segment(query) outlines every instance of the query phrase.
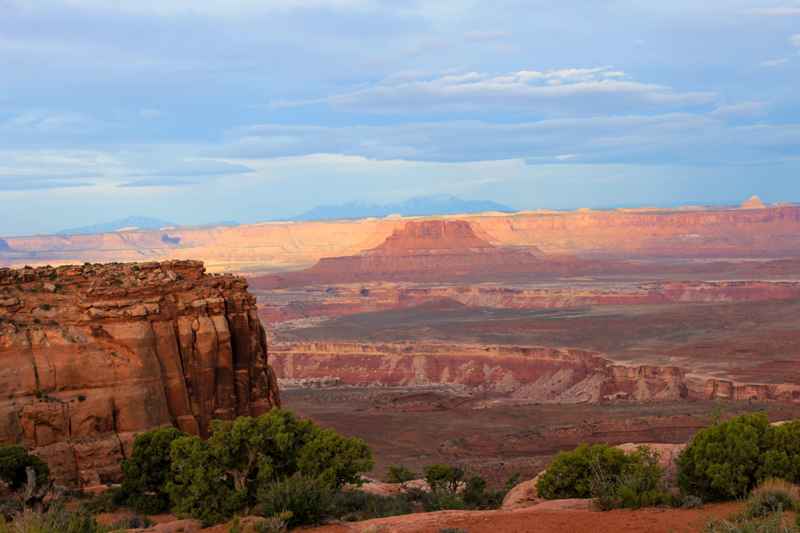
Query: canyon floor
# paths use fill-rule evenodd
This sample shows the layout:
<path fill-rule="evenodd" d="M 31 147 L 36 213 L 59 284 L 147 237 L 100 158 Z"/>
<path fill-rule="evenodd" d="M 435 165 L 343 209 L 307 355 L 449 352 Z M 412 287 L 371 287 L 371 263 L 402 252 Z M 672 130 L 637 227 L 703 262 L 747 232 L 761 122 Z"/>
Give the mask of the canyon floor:
<path fill-rule="evenodd" d="M 773 421 L 800 418 L 800 405 L 771 402 L 719 402 L 697 401 L 653 402 L 621 402 L 598 404 L 552 404 L 510 405 L 504 402 L 485 405 L 482 397 L 465 397 L 440 387 L 380 390 L 357 388 L 310 389 L 283 390 L 284 406 L 326 426 L 363 438 L 370 446 L 377 460 L 372 477 L 383 478 L 388 466 L 402 464 L 419 472 L 427 465 L 438 463 L 459 464 L 477 472 L 498 486 L 517 473 L 524 479 L 536 476 L 559 450 L 570 449 L 584 442 L 613 444 L 655 442 L 681 443 L 687 441 L 698 429 L 711 423 L 715 417 L 758 411 L 766 411 Z"/>

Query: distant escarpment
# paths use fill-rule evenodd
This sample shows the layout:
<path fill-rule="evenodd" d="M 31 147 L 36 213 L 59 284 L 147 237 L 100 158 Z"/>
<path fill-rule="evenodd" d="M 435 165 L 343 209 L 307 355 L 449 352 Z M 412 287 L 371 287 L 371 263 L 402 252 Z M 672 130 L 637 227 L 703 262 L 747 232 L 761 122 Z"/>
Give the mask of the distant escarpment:
<path fill-rule="evenodd" d="M 296 343 L 275 343 L 272 352 L 272 362 L 277 378 L 295 383 L 300 379 L 315 383 L 327 380 L 336 384 L 359 386 L 416 386 L 447 385 L 519 399 L 543 402 L 571 403 L 586 402 L 593 403 L 616 399 L 649 400 L 674 400 L 688 397 L 689 393 L 683 371 L 675 367 L 638 366 L 630 367 L 615 365 L 595 352 L 583 350 L 534 347 L 433 344 L 378 344 L 300 342 Z"/>
<path fill-rule="evenodd" d="M 800 282 L 742 281 L 665 281 L 626 285 L 620 284 L 616 287 L 556 286 L 519 288 L 498 286 L 492 283 L 467 285 L 459 284 L 417 286 L 402 283 L 347 284 L 335 286 L 312 286 L 304 290 L 266 291 L 260 294 L 259 315 L 271 324 L 315 317 L 335 317 L 369 312 L 448 304 L 476 308 L 517 309 L 565 309 L 592 306 L 610 306 L 661 305 L 685 303 L 726 303 L 800 300 Z"/>
<path fill-rule="evenodd" d="M 495 247 L 536 247 L 551 257 L 560 255 L 616 259 L 733 258 L 761 258 L 800 257 L 800 205 L 767 206 L 751 201 L 746 204 L 746 209 L 731 208 L 583 210 L 566 212 L 538 211 L 505 214 L 493 213 L 457 215 L 458 219 L 469 223 L 477 235 Z M 378 246 L 396 231 L 402 231 L 408 222 L 453 220 L 453 217 L 400 218 L 388 217 L 346 221 L 261 223 L 231 227 L 171 228 L 165 241 L 166 230 L 141 230 L 89 235 L 63 235 L 6 237 L 13 252 L 0 252 L 0 265 L 63 264 L 71 262 L 155 259 L 202 259 L 210 270 L 265 272 L 301 270 L 312 266 L 322 258 L 354 256 Z"/>
<path fill-rule="evenodd" d="M 8 242 L 3 239 L 0 239 L 0 252 L 7 252 L 11 251 L 11 249 L 8 243 Z"/>
<path fill-rule="evenodd" d="M 257 316 L 254 297 L 248 293 L 246 281 L 239 277 L 206 275 L 203 264 L 192 260 L 156 263 L 92 265 L 0 270 L 0 438 L 1 443 L 22 443 L 48 462 L 57 480 L 65 484 L 87 486 L 116 481 L 120 474 L 120 461 L 129 453 L 135 433 L 170 424 L 192 434 L 206 434 L 211 419 L 260 414 L 280 404 L 276 380 L 267 360 L 266 334 Z"/>
<path fill-rule="evenodd" d="M 304 271 L 254 278 L 253 283 L 256 288 L 270 288 L 301 285 L 313 283 L 341 283 L 383 280 L 392 281 L 432 281 L 444 279 L 479 279 L 506 275 L 536 273 L 555 273 L 574 269 L 578 261 L 570 257 L 546 257 L 536 247 L 503 247 L 493 245 L 477 234 L 470 223 L 462 220 L 427 220 L 407 222 L 402 228 L 396 230 L 380 245 L 356 255 L 321 259 L 315 266 Z"/>
<path fill-rule="evenodd" d="M 450 386 L 472 393 L 484 393 L 490 398 L 502 398 L 543 403 L 594 403 L 623 400 L 642 401 L 671 401 L 687 399 L 800 402 L 800 385 L 736 383 L 728 380 L 692 375 L 682 368 L 673 366 L 615 364 L 598 352 L 579 349 L 530 346 L 507 346 L 437 343 L 379 343 L 321 342 L 279 342 L 272 345 L 271 361 L 280 382 L 290 386 L 328 387 L 333 386 L 388 387 Z"/>

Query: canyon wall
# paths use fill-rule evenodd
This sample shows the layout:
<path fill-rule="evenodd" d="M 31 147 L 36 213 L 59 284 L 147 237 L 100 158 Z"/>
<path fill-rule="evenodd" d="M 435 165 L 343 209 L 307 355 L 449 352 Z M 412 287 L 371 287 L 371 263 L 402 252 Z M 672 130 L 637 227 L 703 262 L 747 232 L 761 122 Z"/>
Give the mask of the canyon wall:
<path fill-rule="evenodd" d="M 495 346 L 464 344 L 414 343 L 365 344 L 345 342 L 277 342 L 272 346 L 271 361 L 280 383 L 290 387 L 319 387 L 344 386 L 367 387 L 404 387 L 449 386 L 471 393 L 483 393 L 493 397 L 547 403 L 597 403 L 606 401 L 629 400 L 650 402 L 689 399 L 711 400 L 800 402 L 800 385 L 743 383 L 691 374 L 679 367 L 671 366 L 615 364 L 597 352 L 577 349 L 519 346 Z"/>
<path fill-rule="evenodd" d="M 688 391 L 683 372 L 679 368 L 646 366 L 628 367 L 613 364 L 596 353 L 584 350 L 531 347 L 436 344 L 431 343 L 377 344 L 305 342 L 301 343 L 276 343 L 272 346 L 271 359 L 277 377 L 284 383 L 298 385 L 335 383 L 343 385 L 380 387 L 393 386 L 411 387 L 418 386 L 445 385 L 518 399 L 541 402 L 573 403 L 625 399 L 645 401 L 656 400 L 675 400 L 687 397 Z"/>
<path fill-rule="evenodd" d="M 498 215 L 466 215 L 455 217 L 427 217 L 426 220 L 462 220 L 470 223 L 478 237 L 496 246 L 534 246 L 551 255 L 571 254 L 620 258 L 800 257 L 800 206 L 787 205 L 750 209 L 656 209 L 556 212 L 527 212 Z M 67 262 L 199 258 L 213 271 L 285 271 L 310 267 L 324 257 L 351 256 L 376 247 L 412 219 L 389 218 L 346 221 L 268 223 L 216 228 L 178 228 L 161 231 L 134 231 L 95 235 L 6 237 L 9 249 L 0 250 L 0 265 L 45 264 L 63 264 Z"/>
<path fill-rule="evenodd" d="M 578 284 L 537 288 L 500 287 L 493 284 L 427 286 L 423 287 L 392 283 L 355 284 L 331 286 L 314 286 L 292 291 L 270 290 L 259 293 L 259 315 L 267 322 L 273 324 L 291 320 L 315 317 L 333 317 L 384 310 L 403 309 L 449 302 L 475 308 L 522 309 L 551 309 L 617 305 L 661 305 L 683 303 L 716 303 L 786 301 L 800 300 L 800 282 L 744 281 L 705 282 L 701 281 L 667 281 L 604 287 Z M 259 277 L 251 281 L 258 289 Z"/>
<path fill-rule="evenodd" d="M 260 414 L 280 404 L 276 380 L 267 360 L 266 335 L 256 313 L 255 298 L 247 292 L 247 282 L 241 278 L 206 274 L 202 263 L 188 260 L 159 263 L 92 265 L 0 270 L 0 443 L 23 443 L 48 462 L 56 479 L 64 484 L 86 486 L 119 480 L 121 460 L 129 453 L 134 436 L 140 431 L 171 424 L 191 434 L 206 434 L 211 419 Z"/>

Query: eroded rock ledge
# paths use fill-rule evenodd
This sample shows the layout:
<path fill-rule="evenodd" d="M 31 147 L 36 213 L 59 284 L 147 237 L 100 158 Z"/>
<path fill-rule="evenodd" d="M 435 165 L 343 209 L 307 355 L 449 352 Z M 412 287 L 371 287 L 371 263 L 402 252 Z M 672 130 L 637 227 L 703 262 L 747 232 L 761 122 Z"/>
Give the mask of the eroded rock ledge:
<path fill-rule="evenodd" d="M 207 275 L 202 263 L 194 261 L 161 262 L 10 269 L 0 269 L 0 443 L 22 443 L 47 461 L 57 480 L 68 485 L 89 485 L 118 480 L 120 462 L 128 452 L 136 433 L 170 423 L 189 433 L 205 434 L 211 419 L 259 414 L 280 404 L 277 383 L 268 362 L 266 335 L 256 313 L 255 298 L 247 292 L 247 283 L 242 277 Z"/>
<path fill-rule="evenodd" d="M 739 383 L 730 380 L 694 375 L 677 366 L 631 365 L 615 364 L 600 353 L 581 349 L 526 346 L 503 346 L 432 343 L 394 343 L 310 342 L 281 342 L 273 344 L 271 361 L 279 381 L 287 387 L 308 387 L 321 388 L 333 386 L 382 387 L 406 387 L 444 385 L 520 400 L 561 403 L 594 403 L 619 400 L 652 401 L 670 401 L 686 399 L 800 402 L 800 385 Z"/>

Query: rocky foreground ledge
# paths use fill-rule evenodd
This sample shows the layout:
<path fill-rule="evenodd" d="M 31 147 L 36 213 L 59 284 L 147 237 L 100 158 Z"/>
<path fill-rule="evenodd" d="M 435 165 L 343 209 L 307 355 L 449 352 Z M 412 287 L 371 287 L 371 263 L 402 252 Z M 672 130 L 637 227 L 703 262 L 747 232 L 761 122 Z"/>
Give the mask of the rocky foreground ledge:
<path fill-rule="evenodd" d="M 164 262 L 7 269 L 0 271 L 0 443 L 22 443 L 48 462 L 56 481 L 73 486 L 89 486 L 118 480 L 121 460 L 128 454 L 136 433 L 163 425 L 174 425 L 186 432 L 203 435 L 211 419 L 260 414 L 281 403 L 275 378 L 269 365 L 265 332 L 257 316 L 255 299 L 248 291 L 244 278 L 206 274 L 201 261 L 171 261 Z"/>

